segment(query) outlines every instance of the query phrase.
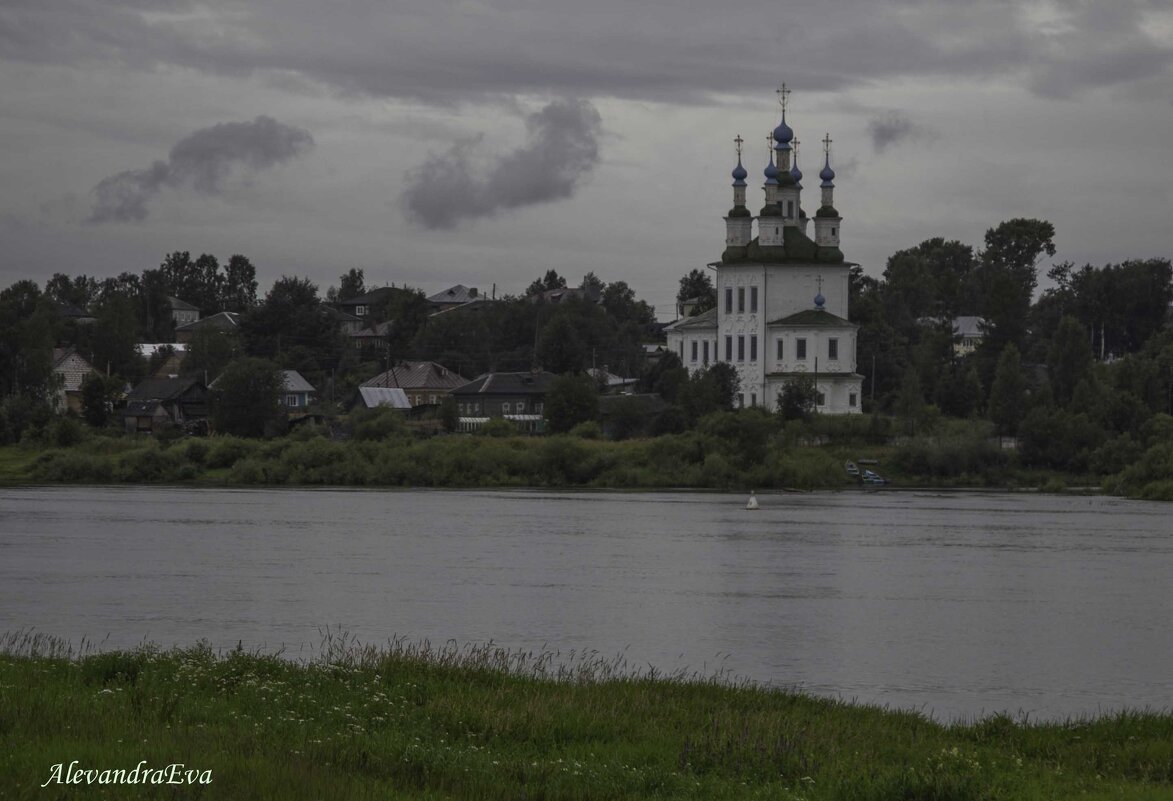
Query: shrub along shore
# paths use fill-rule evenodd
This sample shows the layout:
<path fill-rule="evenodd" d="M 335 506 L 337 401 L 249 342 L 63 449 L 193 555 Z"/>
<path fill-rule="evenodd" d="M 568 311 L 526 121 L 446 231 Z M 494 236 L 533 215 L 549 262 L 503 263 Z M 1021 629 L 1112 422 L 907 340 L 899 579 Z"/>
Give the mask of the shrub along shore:
<path fill-rule="evenodd" d="M 37 438 L 0 449 L 0 481 L 78 483 L 191 483 L 217 486 L 290 485 L 421 487 L 569 487 L 625 489 L 702 488 L 747 491 L 751 489 L 840 489 L 859 484 L 844 471 L 845 461 L 866 461 L 898 487 L 1034 488 L 1060 492 L 1069 487 L 1098 487 L 1112 494 L 1173 501 L 1173 417 L 1155 415 L 1147 440 L 1123 455 L 1107 445 L 1083 455 L 1088 471 L 1076 475 L 1036 466 L 1019 451 L 1003 449 L 988 422 L 941 420 L 930 433 L 901 434 L 894 419 L 875 416 L 831 417 L 785 422 L 756 408 L 704 417 L 692 431 L 617 442 L 603 439 L 597 423 L 585 423 L 564 436 L 518 437 L 506 423 L 476 435 L 440 434 L 413 429 L 388 411 L 354 416 L 341 428 L 302 427 L 283 437 L 265 440 L 225 436 L 163 439 L 93 433 L 70 419 L 57 420 Z"/>
<path fill-rule="evenodd" d="M 302 662 L 244 652 L 214 653 L 208 646 L 161 651 L 151 648 L 77 656 L 52 639 L 17 632 L 0 649 L 0 796 L 13 799 L 80 798 L 323 799 L 695 799 L 1008 801 L 1012 799 L 1152 800 L 1173 798 L 1173 715 L 1125 712 L 1098 719 L 1035 724 L 1002 716 L 943 725 L 911 712 L 890 711 L 732 681 L 725 676 L 635 674 L 620 660 L 505 651 L 491 646 L 433 648 L 396 641 L 374 650 L 334 637 L 315 660 Z M 178 764 L 210 779 L 211 784 L 100 785 L 101 771 L 131 770 L 143 763 L 152 772 Z M 95 784 L 52 783 L 55 764 L 64 778 L 73 761 Z"/>

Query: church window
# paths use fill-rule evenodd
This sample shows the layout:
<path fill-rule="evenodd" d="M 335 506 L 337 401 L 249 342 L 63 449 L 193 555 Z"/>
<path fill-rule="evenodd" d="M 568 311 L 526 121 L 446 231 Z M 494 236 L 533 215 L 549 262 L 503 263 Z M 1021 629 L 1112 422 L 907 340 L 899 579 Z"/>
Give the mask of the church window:
<path fill-rule="evenodd" d="M 738 404 L 739 408 L 744 408 L 745 404 L 745 398 L 744 393 L 738 393 Z"/>
<path fill-rule="evenodd" d="M 750 398 L 750 405 L 752 406 L 756 406 L 757 404 L 757 398 L 756 393 L 751 393 Z"/>
<path fill-rule="evenodd" d="M 784 355 L 784 350 L 783 339 L 780 338 L 776 340 L 776 358 L 779 362 L 783 359 Z"/>
<path fill-rule="evenodd" d="M 828 360 L 838 360 L 838 338 L 830 338 L 828 341 Z"/>
<path fill-rule="evenodd" d="M 825 405 L 826 401 L 825 396 L 823 392 L 817 392 L 817 405 L 821 406 Z"/>
<path fill-rule="evenodd" d="M 837 228 L 832 226 L 831 231 L 831 235 L 834 236 L 837 234 Z"/>
<path fill-rule="evenodd" d="M 750 286 L 750 309 L 751 313 L 757 313 L 758 309 L 758 287 L 754 286 Z"/>
<path fill-rule="evenodd" d="M 807 342 L 805 338 L 798 338 L 796 341 L 796 353 L 795 358 L 798 360 L 806 360 L 806 346 Z"/>
<path fill-rule="evenodd" d="M 756 335 L 750 335 L 750 362 L 757 362 L 757 353 L 758 339 Z"/>
<path fill-rule="evenodd" d="M 684 343 L 682 339 L 679 346 L 680 354 L 679 354 L 682 361 L 683 361 L 684 357 Z"/>
<path fill-rule="evenodd" d="M 706 366 L 709 362 L 709 356 L 710 352 L 709 341 L 703 341 L 703 362 Z"/>
<path fill-rule="evenodd" d="M 695 363 L 698 359 L 698 344 L 695 340 L 691 342 L 691 361 Z"/>
<path fill-rule="evenodd" d="M 794 205 L 793 201 L 787 201 L 787 217 L 792 218 L 794 217 Z"/>
<path fill-rule="evenodd" d="M 733 353 L 732 336 L 727 335 L 725 339 L 725 360 L 730 363 L 733 359 Z"/>
<path fill-rule="evenodd" d="M 745 313 L 745 287 L 738 287 L 738 300 L 737 309 L 738 313 Z"/>
<path fill-rule="evenodd" d="M 744 335 L 739 335 L 737 339 L 737 344 L 738 348 L 737 355 L 737 359 L 740 363 L 745 360 L 745 339 Z"/>
<path fill-rule="evenodd" d="M 857 405 L 857 393 L 849 393 L 849 406 L 853 408 Z"/>
<path fill-rule="evenodd" d="M 731 314 L 733 310 L 733 291 L 731 287 L 727 287 L 725 291 L 725 311 L 727 314 Z"/>

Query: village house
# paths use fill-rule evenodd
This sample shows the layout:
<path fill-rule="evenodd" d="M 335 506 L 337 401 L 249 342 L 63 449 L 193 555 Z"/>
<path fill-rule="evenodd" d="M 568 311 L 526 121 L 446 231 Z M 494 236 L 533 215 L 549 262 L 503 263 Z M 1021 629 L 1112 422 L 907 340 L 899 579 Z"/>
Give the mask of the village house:
<path fill-rule="evenodd" d="M 208 417 L 208 390 L 202 381 L 189 377 L 185 378 L 149 378 L 136 385 L 127 396 L 127 405 L 124 415 L 125 430 L 129 433 L 158 433 L 170 425 L 189 430 L 206 424 Z"/>
<path fill-rule="evenodd" d="M 197 335 L 202 332 L 235 333 L 239 331 L 240 313 L 224 311 L 213 315 L 180 325 L 176 326 L 175 332 L 177 343 L 189 343 Z"/>
<path fill-rule="evenodd" d="M 399 388 L 404 391 L 412 406 L 431 405 L 438 404 L 455 389 L 468 383 L 467 379 L 443 366 L 434 362 L 426 361 L 405 361 L 361 384 L 365 387 Z"/>
<path fill-rule="evenodd" d="M 545 396 L 558 376 L 552 373 L 539 370 L 527 372 L 509 372 L 487 373 L 464 385 L 453 390 L 451 394 L 456 399 L 461 431 L 468 431 L 477 429 L 491 418 L 498 417 L 513 421 L 522 431 L 539 432 L 543 431 L 543 417 Z"/>
<path fill-rule="evenodd" d="M 53 372 L 59 382 L 54 397 L 54 405 L 57 411 L 71 411 L 78 414 L 82 412 L 81 386 L 86 376 L 95 371 L 92 365 L 74 349 L 75 348 L 55 348 L 53 352 Z"/>
<path fill-rule="evenodd" d="M 459 284 L 428 297 L 427 301 L 432 306 L 434 311 L 441 311 L 463 305 L 470 302 L 484 299 L 483 295 L 479 294 L 478 289 L 474 287 L 468 287 Z"/>
<path fill-rule="evenodd" d="M 297 370 L 281 370 L 282 378 L 282 405 L 288 415 L 299 415 L 304 414 L 309 406 L 316 398 L 316 390 Z"/>
<path fill-rule="evenodd" d="M 368 409 L 384 407 L 405 411 L 411 410 L 411 404 L 403 389 L 394 387 L 379 387 L 359 386 L 349 409 L 361 408 Z"/>
<path fill-rule="evenodd" d="M 177 327 L 200 320 L 200 310 L 195 306 L 178 298 L 172 297 L 167 297 L 167 301 L 170 309 L 173 323 Z"/>

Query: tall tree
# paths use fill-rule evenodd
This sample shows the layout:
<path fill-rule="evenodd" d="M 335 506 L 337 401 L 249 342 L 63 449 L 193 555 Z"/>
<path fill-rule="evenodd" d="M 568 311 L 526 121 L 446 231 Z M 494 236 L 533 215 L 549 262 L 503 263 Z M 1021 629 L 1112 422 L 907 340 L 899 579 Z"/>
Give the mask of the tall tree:
<path fill-rule="evenodd" d="M 213 425 L 218 432 L 247 437 L 260 437 L 265 435 L 267 429 L 279 420 L 281 413 L 279 404 L 283 386 L 282 376 L 276 365 L 266 360 L 247 357 L 235 361 L 227 366 L 216 382 L 213 398 Z"/>
<path fill-rule="evenodd" d="M 1048 354 L 1048 373 L 1055 400 L 1060 406 L 1066 406 L 1070 401 L 1075 388 L 1080 381 L 1088 377 L 1092 363 L 1092 355 L 1088 339 L 1081 325 L 1073 316 L 1063 316 L 1054 334 Z"/>
<path fill-rule="evenodd" d="M 366 292 L 364 271 L 361 269 L 351 268 L 344 274 L 340 276 L 339 283 L 338 296 L 339 300 L 345 300 L 357 297 L 362 295 Z"/>
<path fill-rule="evenodd" d="M 691 313 L 694 316 L 714 308 L 717 302 L 716 291 L 709 273 L 695 267 L 687 274 L 681 278 L 677 295 L 677 302 L 678 308 L 688 301 L 694 301 Z"/>
<path fill-rule="evenodd" d="M 580 423 L 595 419 L 598 412 L 597 392 L 593 382 L 587 375 L 560 375 L 552 384 L 544 399 L 544 413 L 552 433 L 564 433 Z"/>
<path fill-rule="evenodd" d="M 1033 291 L 1037 284 L 1037 265 L 1043 254 L 1054 255 L 1054 226 L 1046 221 L 1018 218 L 1003 223 L 985 233 L 985 246 L 976 272 L 981 292 L 982 315 L 987 323 L 982 347 L 990 354 L 1000 353 L 1006 344 L 1013 343 L 1020 351 L 1025 342 Z"/>
<path fill-rule="evenodd" d="M 566 288 L 567 284 L 566 279 L 562 277 L 554 270 L 550 268 L 545 274 L 543 278 L 537 279 L 529 285 L 526 291 L 526 296 L 536 295 L 546 291 Z"/>
<path fill-rule="evenodd" d="M 999 357 L 987 407 L 988 416 L 1001 435 L 1014 435 L 1026 412 L 1026 378 L 1022 370 L 1020 353 L 1013 344 L 1009 344 L 1003 350 Z"/>
<path fill-rule="evenodd" d="M 540 332 L 536 348 L 536 356 L 541 367 L 551 372 L 560 373 L 576 372 L 583 369 L 586 354 L 580 338 L 565 311 L 561 310 L 544 324 Z"/>
<path fill-rule="evenodd" d="M 257 284 L 255 268 L 246 256 L 236 254 L 231 257 L 226 265 L 220 304 L 223 310 L 242 313 L 252 308 L 257 302 Z"/>

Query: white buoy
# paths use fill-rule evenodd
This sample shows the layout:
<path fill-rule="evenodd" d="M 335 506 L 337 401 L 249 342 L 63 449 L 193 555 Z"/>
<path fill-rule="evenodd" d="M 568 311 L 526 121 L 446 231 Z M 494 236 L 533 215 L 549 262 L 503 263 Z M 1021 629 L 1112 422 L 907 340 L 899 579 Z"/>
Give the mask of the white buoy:
<path fill-rule="evenodd" d="M 756 510 L 759 508 L 759 504 L 756 498 L 756 494 L 751 490 L 751 495 L 746 505 L 746 510 Z"/>

